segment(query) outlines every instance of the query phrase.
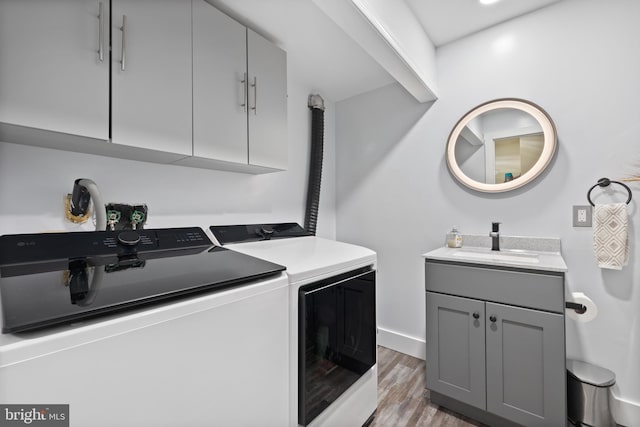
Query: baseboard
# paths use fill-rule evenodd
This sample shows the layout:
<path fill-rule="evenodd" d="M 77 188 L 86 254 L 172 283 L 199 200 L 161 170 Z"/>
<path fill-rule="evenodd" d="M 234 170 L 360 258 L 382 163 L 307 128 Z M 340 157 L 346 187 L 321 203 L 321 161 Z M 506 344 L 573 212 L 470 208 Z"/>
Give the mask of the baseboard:
<path fill-rule="evenodd" d="M 424 360 L 426 359 L 426 344 L 424 340 L 406 335 L 401 333 L 380 327 L 378 327 L 378 333 L 377 340 L 379 345 L 383 346 L 402 353 Z"/>
<path fill-rule="evenodd" d="M 640 426 L 640 404 L 623 399 L 613 394 L 614 399 L 612 411 L 617 424 L 629 427 L 636 426 Z"/>

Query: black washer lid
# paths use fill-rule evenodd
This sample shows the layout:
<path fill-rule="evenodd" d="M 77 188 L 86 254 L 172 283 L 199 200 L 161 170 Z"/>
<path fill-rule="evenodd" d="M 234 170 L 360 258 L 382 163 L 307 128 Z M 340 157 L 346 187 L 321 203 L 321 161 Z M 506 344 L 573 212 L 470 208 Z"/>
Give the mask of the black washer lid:
<path fill-rule="evenodd" d="M 232 243 L 251 242 L 256 241 L 311 236 L 313 235 L 296 223 L 276 223 L 274 224 L 258 224 L 236 225 L 210 226 L 210 230 L 221 245 Z"/>
<path fill-rule="evenodd" d="M 615 384 L 615 373 L 607 369 L 588 363 L 570 359 L 567 359 L 567 370 L 570 375 L 580 381 L 597 387 L 608 387 Z"/>

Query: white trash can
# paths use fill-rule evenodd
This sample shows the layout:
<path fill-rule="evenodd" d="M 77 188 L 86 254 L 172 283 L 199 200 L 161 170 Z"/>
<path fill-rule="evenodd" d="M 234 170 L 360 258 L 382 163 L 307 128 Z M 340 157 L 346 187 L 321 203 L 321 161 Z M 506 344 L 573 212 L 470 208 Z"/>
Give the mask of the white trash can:
<path fill-rule="evenodd" d="M 611 411 L 611 388 L 615 383 L 615 374 L 610 370 L 584 362 L 568 359 L 567 368 L 568 418 L 574 424 L 580 426 L 605 427 L 617 427 Z"/>

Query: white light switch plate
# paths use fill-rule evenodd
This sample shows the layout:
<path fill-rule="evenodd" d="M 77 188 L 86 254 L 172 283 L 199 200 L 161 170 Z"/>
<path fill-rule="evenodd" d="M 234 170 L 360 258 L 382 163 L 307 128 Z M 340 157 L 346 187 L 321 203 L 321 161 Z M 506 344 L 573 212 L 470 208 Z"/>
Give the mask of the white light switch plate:
<path fill-rule="evenodd" d="M 592 206 L 588 205 L 579 205 L 581 206 L 573 205 L 573 227 L 592 227 Z"/>

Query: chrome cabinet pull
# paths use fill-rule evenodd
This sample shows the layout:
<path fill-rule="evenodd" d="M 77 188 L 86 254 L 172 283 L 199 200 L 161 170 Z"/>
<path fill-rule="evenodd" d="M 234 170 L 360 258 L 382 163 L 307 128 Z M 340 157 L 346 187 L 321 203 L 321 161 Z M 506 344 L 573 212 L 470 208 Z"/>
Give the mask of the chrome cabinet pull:
<path fill-rule="evenodd" d="M 99 12 L 98 16 L 99 24 L 99 46 L 97 51 L 98 55 L 99 62 L 103 62 L 104 58 L 104 31 L 103 8 L 103 2 L 99 2 Z"/>
<path fill-rule="evenodd" d="M 253 110 L 255 116 L 257 113 L 257 77 L 254 76 L 253 82 L 251 86 L 253 87 L 254 91 L 254 106 L 250 108 Z"/>
<path fill-rule="evenodd" d="M 248 81 L 247 74 L 245 71 L 244 76 L 242 81 L 241 79 L 241 83 L 243 86 L 243 96 L 242 101 L 243 101 L 240 105 L 245 113 L 247 112 L 247 103 L 248 103 L 247 99 L 247 95 L 248 89 L 247 91 Z"/>
<path fill-rule="evenodd" d="M 121 71 L 125 71 L 126 51 L 125 37 L 126 31 L 125 27 L 126 23 L 126 15 L 122 15 L 122 27 L 119 29 L 122 31 L 121 50 Z"/>

